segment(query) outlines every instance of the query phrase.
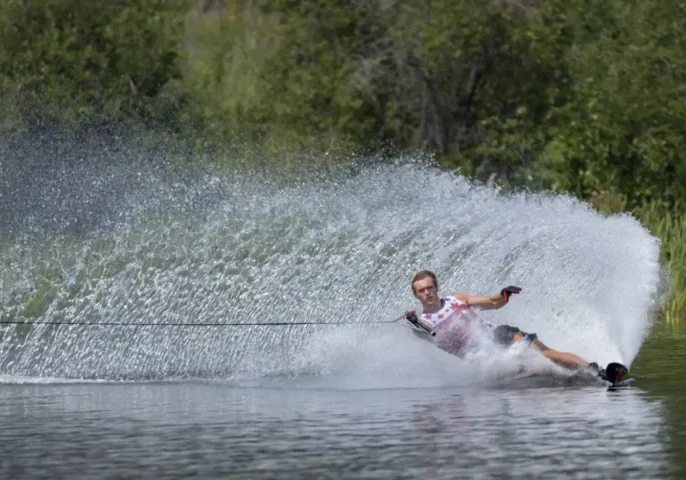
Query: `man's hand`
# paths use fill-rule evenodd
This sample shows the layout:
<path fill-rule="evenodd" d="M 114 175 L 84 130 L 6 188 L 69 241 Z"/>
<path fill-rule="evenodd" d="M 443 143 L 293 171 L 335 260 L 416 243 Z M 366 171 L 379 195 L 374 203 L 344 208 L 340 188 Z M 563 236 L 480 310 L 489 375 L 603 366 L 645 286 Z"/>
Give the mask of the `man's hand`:
<path fill-rule="evenodd" d="M 406 312 L 405 317 L 408 321 L 414 325 L 418 325 L 418 318 L 416 312 L 413 310 Z"/>
<path fill-rule="evenodd" d="M 501 294 L 504 298 L 506 303 L 509 301 L 509 297 L 513 294 L 518 294 L 523 290 L 519 287 L 513 286 L 509 286 L 507 287 L 506 287 L 501 290 Z"/>

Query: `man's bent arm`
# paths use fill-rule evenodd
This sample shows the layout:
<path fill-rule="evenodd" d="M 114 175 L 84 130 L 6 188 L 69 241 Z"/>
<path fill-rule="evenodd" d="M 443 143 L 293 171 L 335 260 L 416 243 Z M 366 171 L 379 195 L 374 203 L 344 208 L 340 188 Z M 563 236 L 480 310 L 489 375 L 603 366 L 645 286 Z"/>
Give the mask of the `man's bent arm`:
<path fill-rule="evenodd" d="M 468 295 L 463 293 L 457 293 L 452 295 L 459 300 L 464 302 L 469 306 L 484 310 L 493 309 L 498 309 L 502 307 L 507 303 L 507 299 L 503 295 L 481 296 Z"/>

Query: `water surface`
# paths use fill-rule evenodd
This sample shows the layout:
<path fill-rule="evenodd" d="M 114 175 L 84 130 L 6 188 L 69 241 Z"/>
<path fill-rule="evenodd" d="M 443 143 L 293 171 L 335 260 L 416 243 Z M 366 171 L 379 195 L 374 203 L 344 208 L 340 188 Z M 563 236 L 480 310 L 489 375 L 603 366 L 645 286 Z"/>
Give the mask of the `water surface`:
<path fill-rule="evenodd" d="M 603 388 L 540 388 L 339 389 L 324 377 L 307 384 L 287 379 L 264 386 L 204 382 L 115 384 L 7 385 L 0 390 L 3 454 L 0 466 L 2 478 L 178 478 L 182 477 L 217 478 L 498 478 L 652 478 L 667 477 L 675 470 L 670 458 L 669 416 L 664 402 L 638 389 L 609 392 Z"/>
<path fill-rule="evenodd" d="M 413 158 L 284 176 L 242 168 L 231 173 L 171 168 L 163 154 L 150 156 L 132 150 L 38 144 L 27 155 L 16 154 L 16 144 L 6 149 L 10 165 L 0 186 L 0 472 L 3 478 L 311 478 L 665 478 L 676 475 L 684 457 L 683 336 L 676 332 L 649 330 L 664 275 L 658 262 L 659 241 L 628 215 L 603 216 L 569 196 L 501 192 Z M 408 287 L 414 272 L 428 268 L 437 272 L 442 293 L 494 294 L 508 284 L 524 289 L 503 310 L 482 312 L 486 320 L 537 333 L 545 344 L 603 364 L 616 360 L 631 366 L 638 379 L 631 389 L 610 392 L 599 383 L 499 384 L 488 380 L 507 372 L 516 355 L 486 351 L 475 365 L 439 352 L 390 320 L 417 304 Z"/>

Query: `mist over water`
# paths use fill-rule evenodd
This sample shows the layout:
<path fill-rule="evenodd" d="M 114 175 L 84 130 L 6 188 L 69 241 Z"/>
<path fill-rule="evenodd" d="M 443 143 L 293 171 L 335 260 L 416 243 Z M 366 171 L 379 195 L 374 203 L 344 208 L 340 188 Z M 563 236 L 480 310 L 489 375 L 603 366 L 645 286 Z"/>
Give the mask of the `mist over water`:
<path fill-rule="evenodd" d="M 418 307 L 408 285 L 415 271 L 429 268 L 438 274 L 442 295 L 459 291 L 490 295 L 511 284 L 524 288 L 504 309 L 482 313 L 487 320 L 535 333 L 550 347 L 574 352 L 591 361 L 632 363 L 646 335 L 659 284 L 658 241 L 628 215 L 603 217 L 584 204 L 566 196 L 500 193 L 497 189 L 473 184 L 458 174 L 444 172 L 422 160 L 409 158 L 332 173 L 312 170 L 289 182 L 263 171 L 214 172 L 165 166 L 164 158 L 134 159 L 132 151 L 86 152 L 57 154 L 46 148 L 40 162 L 4 163 L 0 247 L 0 313 L 3 320 L 38 322 L 32 326 L 0 325 L 0 379 L 13 382 L 28 378 L 131 380 L 183 378 L 244 379 L 326 376 L 343 383 L 365 378 L 391 386 L 417 382 L 415 371 L 433 371 L 436 377 L 421 380 L 434 385 L 469 378 L 460 372 L 460 361 L 414 338 L 408 330 L 394 324 L 370 323 L 392 320 L 407 309 Z M 353 322 L 349 325 L 232 326 L 237 323 L 263 324 L 295 322 Z M 98 325 L 39 325 L 44 322 L 94 323 Z"/>

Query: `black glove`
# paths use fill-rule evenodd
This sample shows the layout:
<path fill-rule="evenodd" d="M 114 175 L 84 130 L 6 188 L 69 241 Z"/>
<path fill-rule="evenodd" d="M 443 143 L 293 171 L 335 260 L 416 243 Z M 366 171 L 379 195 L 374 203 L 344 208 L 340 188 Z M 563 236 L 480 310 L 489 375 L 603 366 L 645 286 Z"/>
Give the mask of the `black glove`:
<path fill-rule="evenodd" d="M 418 319 L 417 315 L 415 311 L 408 311 L 407 313 L 406 311 L 405 317 L 409 322 L 415 325 L 418 323 Z"/>
<path fill-rule="evenodd" d="M 505 299 L 506 302 L 508 302 L 511 295 L 520 293 L 522 289 L 519 287 L 513 286 L 510 286 L 506 287 L 501 290 L 501 294 Z"/>

